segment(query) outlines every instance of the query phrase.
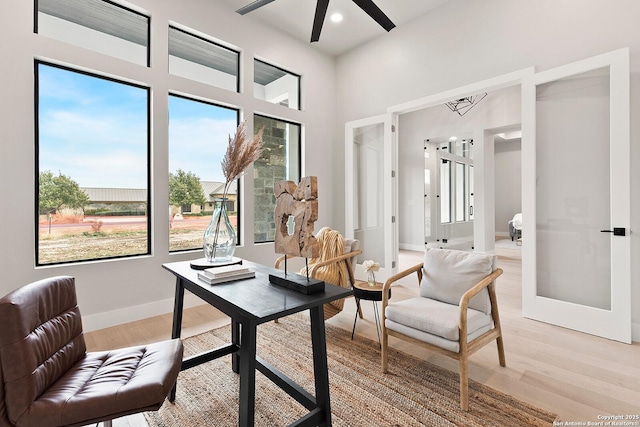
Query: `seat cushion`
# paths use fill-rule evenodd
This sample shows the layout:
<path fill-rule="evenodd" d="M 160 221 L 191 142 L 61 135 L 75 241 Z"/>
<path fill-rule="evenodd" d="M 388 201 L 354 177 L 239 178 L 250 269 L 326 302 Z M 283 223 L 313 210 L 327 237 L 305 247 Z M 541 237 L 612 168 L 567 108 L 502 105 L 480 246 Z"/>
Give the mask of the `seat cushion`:
<path fill-rule="evenodd" d="M 387 305 L 385 312 L 385 327 L 424 342 L 455 352 L 459 352 L 459 306 L 445 303 L 439 301 L 421 297 L 417 297 L 397 302 Z M 469 308 L 467 312 L 467 342 L 471 341 L 492 328 L 491 316 L 479 311 Z"/>
<path fill-rule="evenodd" d="M 491 273 L 495 268 L 497 256 L 487 254 L 447 249 L 427 248 L 424 255 L 423 278 L 420 287 L 420 296 L 455 305 L 459 304 L 462 295 Z M 470 300 L 469 307 L 481 311 L 486 314 L 490 313 L 491 307 L 488 292 L 485 288 Z"/>
<path fill-rule="evenodd" d="M 388 305 L 385 312 L 386 318 L 397 323 L 449 340 L 455 341 L 459 340 L 459 306 L 450 304 L 427 298 L 418 297 L 396 302 Z M 491 325 L 491 316 L 473 309 L 467 309 L 467 334 L 471 334 L 478 330 Z"/>
<path fill-rule="evenodd" d="M 176 339 L 152 344 L 109 351 L 88 353 L 32 404 L 25 413 L 13 421 L 18 427 L 63 426 L 105 418 L 114 418 L 141 410 L 155 410 L 160 407 L 175 382 L 181 366 L 183 349 L 180 339 Z"/>

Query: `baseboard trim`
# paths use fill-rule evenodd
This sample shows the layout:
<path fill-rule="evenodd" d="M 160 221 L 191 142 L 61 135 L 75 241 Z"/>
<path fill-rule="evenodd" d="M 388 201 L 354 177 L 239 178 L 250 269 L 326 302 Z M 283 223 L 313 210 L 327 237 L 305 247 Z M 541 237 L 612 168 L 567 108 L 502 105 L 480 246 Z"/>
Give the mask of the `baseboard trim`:
<path fill-rule="evenodd" d="M 174 300 L 175 299 L 171 298 L 154 302 L 96 314 L 82 317 L 83 327 L 84 332 L 89 332 L 139 320 L 173 312 Z M 184 304 L 184 308 L 189 308 L 204 304 L 205 302 L 191 293 L 185 292 Z"/>
<path fill-rule="evenodd" d="M 425 246 L 423 245 L 416 245 L 412 244 L 400 243 L 399 245 L 399 249 L 404 250 L 415 251 L 420 252 L 424 252 Z"/>
<path fill-rule="evenodd" d="M 632 341 L 635 342 L 640 342 L 640 324 L 638 323 L 632 323 L 631 325 L 631 329 Z"/>

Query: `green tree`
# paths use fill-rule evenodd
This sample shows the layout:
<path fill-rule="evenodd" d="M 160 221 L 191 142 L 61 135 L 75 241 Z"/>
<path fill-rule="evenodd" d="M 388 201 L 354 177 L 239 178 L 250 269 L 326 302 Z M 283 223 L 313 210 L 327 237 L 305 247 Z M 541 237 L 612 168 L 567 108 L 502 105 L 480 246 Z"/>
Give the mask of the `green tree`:
<path fill-rule="evenodd" d="M 170 173 L 169 180 L 169 201 L 171 205 L 181 207 L 184 205 L 192 205 L 190 204 L 201 205 L 205 203 L 205 196 L 198 176 L 191 172 L 185 172 L 179 168 L 174 175 L 174 173 Z"/>
<path fill-rule="evenodd" d="M 51 214 L 64 206 L 73 209 L 83 209 L 89 202 L 89 196 L 80 188 L 78 183 L 73 180 L 69 177 L 60 173 L 56 177 L 51 171 L 45 171 L 40 173 L 39 178 L 39 211 Z"/>

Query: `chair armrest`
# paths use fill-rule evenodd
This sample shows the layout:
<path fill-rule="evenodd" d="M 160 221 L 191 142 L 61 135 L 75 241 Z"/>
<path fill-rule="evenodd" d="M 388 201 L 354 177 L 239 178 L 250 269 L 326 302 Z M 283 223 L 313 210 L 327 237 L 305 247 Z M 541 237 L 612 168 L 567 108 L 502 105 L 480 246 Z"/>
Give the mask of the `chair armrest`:
<path fill-rule="evenodd" d="M 349 252 L 342 255 L 331 258 L 322 262 L 316 263 L 309 267 L 309 275 L 313 277 L 314 273 L 318 268 L 342 261 L 347 261 L 356 256 L 362 253 L 362 250 L 354 250 L 356 251 Z"/>
<path fill-rule="evenodd" d="M 420 284 L 422 277 L 422 273 L 423 263 L 420 263 L 402 271 L 388 278 L 385 282 L 381 291 L 382 293 L 382 315 L 384 320 L 384 314 L 385 308 L 388 304 L 388 296 L 389 290 L 392 284 L 397 281 L 413 273 L 417 273 L 418 279 L 418 284 Z"/>
<path fill-rule="evenodd" d="M 483 279 L 462 295 L 459 305 L 460 309 L 460 321 L 459 326 L 466 325 L 467 317 L 467 311 L 469 302 L 471 298 L 479 293 L 483 289 L 488 287 L 493 284 L 496 278 L 500 276 L 503 272 L 502 268 L 498 268 Z"/>
<path fill-rule="evenodd" d="M 297 256 L 293 256 L 281 255 L 275 262 L 274 266 L 277 270 L 278 269 L 280 268 L 280 264 L 285 260 L 285 258 L 289 259 L 298 258 Z"/>

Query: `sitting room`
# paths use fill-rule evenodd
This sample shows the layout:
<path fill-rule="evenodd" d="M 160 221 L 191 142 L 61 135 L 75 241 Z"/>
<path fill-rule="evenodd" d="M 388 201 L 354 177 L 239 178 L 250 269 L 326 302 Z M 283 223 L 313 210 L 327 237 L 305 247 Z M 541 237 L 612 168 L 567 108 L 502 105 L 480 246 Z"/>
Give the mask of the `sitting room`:
<path fill-rule="evenodd" d="M 637 30 L 640 2 L 628 0 L 586 5 L 552 0 L 424 0 L 39 0 L 3 3 L 1 127 L 0 185 L 3 282 L 0 287 L 0 426 L 114 426 L 433 425 L 640 425 L 640 282 L 640 237 L 631 230 L 640 228 L 640 151 L 634 142 L 640 123 L 640 34 Z"/>

